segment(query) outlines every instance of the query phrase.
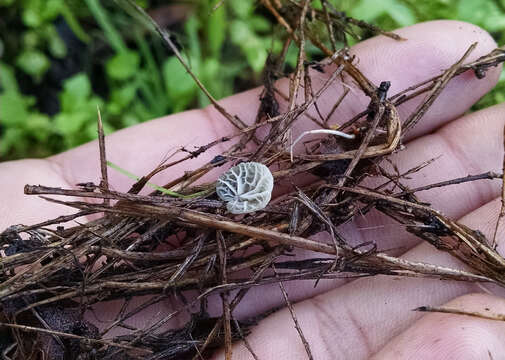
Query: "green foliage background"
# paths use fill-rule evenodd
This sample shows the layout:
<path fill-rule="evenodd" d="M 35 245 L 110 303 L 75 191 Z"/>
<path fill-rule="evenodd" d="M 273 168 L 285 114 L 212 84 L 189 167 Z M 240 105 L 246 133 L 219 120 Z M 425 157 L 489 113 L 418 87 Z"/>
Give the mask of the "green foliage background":
<path fill-rule="evenodd" d="M 174 57 L 167 54 L 156 36 L 145 31 L 142 25 L 127 15 L 111 1 L 88 0 L 0 0 L 0 113 L 0 159 L 5 160 L 26 157 L 44 157 L 78 145 L 96 138 L 96 108 L 100 106 L 107 133 L 164 115 L 207 105 L 208 101 L 202 94 Z M 216 98 L 221 98 L 261 83 L 261 71 L 269 51 L 279 51 L 282 40 L 275 36 L 278 29 L 253 0 L 227 0 L 216 10 L 212 10 L 218 0 L 211 1 L 179 2 L 186 7 L 186 18 L 174 29 L 175 37 L 193 70 Z M 437 0 L 427 1 L 405 0 L 331 0 L 335 7 L 358 19 L 365 20 L 388 30 L 434 19 L 458 19 L 478 25 L 490 32 L 500 46 L 505 43 L 505 0 Z M 89 59 L 82 68 L 63 80 L 58 91 L 59 111 L 51 115 L 41 111 L 37 99 L 19 85 L 28 78 L 31 83 L 40 85 L 46 80 L 53 61 L 66 61 L 69 50 L 54 24 L 63 19 L 74 35 L 84 44 Z M 502 76 L 497 87 L 476 105 L 476 109 L 502 102 L 505 98 L 505 77 Z M 165 4 L 173 5 L 178 2 L 144 0 L 136 2 L 147 9 Z M 296 60 L 295 49 L 288 56 L 288 62 L 293 66 Z M 107 89 L 106 93 L 97 89 L 97 78 Z M 321 57 L 316 49 L 309 48 L 310 54 L 316 58 Z M 96 68 L 102 69 L 103 77 L 97 76 Z"/>

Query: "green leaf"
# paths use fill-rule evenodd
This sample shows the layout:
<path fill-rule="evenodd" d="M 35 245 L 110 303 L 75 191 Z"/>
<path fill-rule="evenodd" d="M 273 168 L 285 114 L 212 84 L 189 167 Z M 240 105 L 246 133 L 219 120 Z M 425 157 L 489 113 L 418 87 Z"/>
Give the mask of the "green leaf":
<path fill-rule="evenodd" d="M 505 17 L 503 13 L 494 1 L 488 0 L 461 0 L 458 4 L 457 11 L 458 9 L 458 19 L 470 22 L 483 27 L 488 31 L 495 32 L 500 31 L 505 29 Z"/>
<path fill-rule="evenodd" d="M 213 95 L 217 99 L 224 97 L 224 86 L 223 84 L 225 80 L 224 78 L 226 74 L 223 73 L 220 62 L 216 59 L 211 57 L 212 58 L 208 58 L 203 62 L 201 72 L 201 79 L 204 84 L 207 88 Z M 202 107 L 206 106 L 210 104 L 210 102 L 206 96 L 201 96 L 203 97 L 199 97 L 199 106 Z"/>
<path fill-rule="evenodd" d="M 104 107 L 103 100 L 97 96 L 91 96 L 84 105 L 85 105 L 82 109 L 82 111 L 86 112 L 88 114 L 90 121 L 95 122 L 96 122 L 97 114 L 97 108 L 102 108 Z M 106 118 L 105 114 L 101 117 Z M 81 111 L 81 109 L 78 110 Z"/>
<path fill-rule="evenodd" d="M 267 32 L 271 31 L 272 27 L 272 23 L 268 21 L 265 17 L 261 16 L 258 16 L 254 15 L 256 16 L 251 16 L 248 20 L 249 25 L 250 24 L 251 28 L 258 32 Z"/>
<path fill-rule="evenodd" d="M 23 22 L 26 26 L 35 28 L 40 26 L 42 23 L 42 19 L 39 12 L 35 8 L 31 7 L 25 8 L 22 14 L 22 18 Z"/>
<path fill-rule="evenodd" d="M 39 141 L 42 142 L 46 142 L 51 132 L 52 124 L 48 116 L 43 114 L 37 113 L 30 113 L 27 119 L 26 123 L 25 128 L 28 134 L 31 135 Z"/>
<path fill-rule="evenodd" d="M 124 127 L 128 127 L 139 124 L 141 122 L 138 118 L 138 117 L 130 113 L 126 113 L 122 118 L 122 124 Z"/>
<path fill-rule="evenodd" d="M 40 80 L 44 73 L 49 69 L 50 63 L 48 59 L 45 54 L 37 50 L 27 50 L 22 52 L 20 56 L 16 59 L 17 66 L 21 68 L 24 72 L 32 76 L 37 80 Z"/>
<path fill-rule="evenodd" d="M 172 103 L 176 105 L 174 111 L 175 112 L 183 110 L 187 104 L 191 102 L 196 94 L 197 87 L 193 80 L 174 55 L 165 61 L 162 66 L 162 71 L 166 89 Z"/>
<path fill-rule="evenodd" d="M 63 5 L 63 0 L 45 0 L 42 4 L 40 9 L 41 11 L 41 15 L 42 17 L 46 22 L 54 20 L 60 13 Z"/>
<path fill-rule="evenodd" d="M 390 15 L 393 20 L 400 26 L 403 27 L 412 25 L 416 23 L 416 18 L 414 14 L 411 9 L 400 2 L 396 1 L 391 1 L 391 5 L 387 9 L 386 13 Z"/>
<path fill-rule="evenodd" d="M 246 57 L 248 63 L 255 72 L 258 73 L 263 69 L 268 54 L 267 49 L 263 44 L 260 38 L 253 33 L 247 23 L 240 20 L 236 20 L 231 23 L 230 29 L 232 42 L 241 48 L 242 51 Z"/>
<path fill-rule="evenodd" d="M 487 31 L 493 32 L 500 31 L 505 29 L 505 14 L 496 12 L 498 13 L 491 14 L 487 17 L 486 17 L 484 21 L 483 26 Z"/>
<path fill-rule="evenodd" d="M 60 96 L 61 105 L 63 111 L 67 112 L 77 108 L 85 103 L 87 99 L 91 93 L 91 85 L 87 74 L 79 73 L 68 79 L 64 83 L 63 87 L 63 91 Z"/>
<path fill-rule="evenodd" d="M 22 6 L 23 10 L 22 17 L 24 24 L 30 27 L 36 28 L 55 19 L 60 13 L 62 8 L 63 0 L 26 0 Z"/>
<path fill-rule="evenodd" d="M 243 19 L 247 18 L 252 14 L 254 10 L 253 3 L 252 1 L 230 1 L 226 3 L 229 5 L 236 16 Z"/>
<path fill-rule="evenodd" d="M 130 84 L 132 85 L 127 85 L 122 87 L 118 89 L 114 89 L 111 96 L 112 101 L 119 103 L 122 107 L 126 106 L 133 100 L 136 95 L 137 90 L 137 86 L 134 84 Z"/>
<path fill-rule="evenodd" d="M 44 37 L 48 43 L 50 54 L 57 58 L 61 58 L 65 57 L 67 53 L 67 49 L 65 44 L 56 30 L 53 24 L 49 24 L 44 27 Z"/>
<path fill-rule="evenodd" d="M 152 118 L 150 109 L 147 108 L 143 102 L 139 101 L 135 101 L 132 105 L 132 107 L 133 111 L 138 118 L 144 120 L 142 121 L 148 120 Z"/>
<path fill-rule="evenodd" d="M 357 4 L 350 12 L 350 16 L 354 17 L 361 20 L 367 21 L 369 22 L 383 14 L 385 12 L 385 8 L 382 3 L 382 1 L 368 0 L 360 0 Z"/>
<path fill-rule="evenodd" d="M 39 33 L 35 30 L 28 30 L 23 33 L 22 37 L 23 43 L 24 48 L 31 49 L 35 49 L 40 43 L 40 37 Z"/>
<path fill-rule="evenodd" d="M 226 33 L 226 23 L 227 25 L 226 17 L 225 6 L 222 5 L 216 10 L 211 13 L 207 25 L 207 36 L 210 52 L 213 57 L 218 58 L 220 53 L 221 48 L 224 42 Z"/>
<path fill-rule="evenodd" d="M 60 96 L 62 108 L 62 112 L 55 116 L 53 121 L 55 130 L 62 135 L 66 146 L 71 147 L 79 145 L 91 139 L 86 131 L 88 125 L 92 123 L 96 123 L 97 111 L 97 107 L 103 107 L 103 102 L 98 96 L 92 96 L 90 81 L 86 75 L 81 73 L 76 75 L 69 79 L 64 83 L 64 90 Z"/>
<path fill-rule="evenodd" d="M 491 1 L 485 0 L 460 0 L 458 4 L 457 11 L 457 18 L 461 20 L 470 22 L 475 24 L 482 25 L 486 18 L 490 15 L 497 12 L 497 8 L 495 4 Z"/>
<path fill-rule="evenodd" d="M 370 22 L 382 15 L 387 14 L 400 26 L 406 26 L 414 24 L 416 20 L 415 16 L 411 9 L 397 0 L 383 0 L 379 1 L 373 0 L 361 0 L 356 7 L 354 7 L 350 13 L 351 16 L 365 21 Z"/>
<path fill-rule="evenodd" d="M 137 92 L 137 84 L 128 84 L 128 85 L 118 88 L 112 90 L 111 93 L 110 101 L 107 105 L 107 111 L 114 115 L 119 115 L 132 101 L 135 97 Z"/>
<path fill-rule="evenodd" d="M 88 115 L 86 113 L 76 112 L 74 113 L 61 113 L 55 116 L 53 122 L 55 129 L 64 136 L 68 136 L 79 132 L 88 119 Z"/>
<path fill-rule="evenodd" d="M 2 135 L 2 141 L 0 141 L 0 155 L 5 156 L 13 148 L 17 148 L 21 150 L 22 145 L 23 141 L 26 137 L 25 137 L 22 129 L 18 128 L 7 128 Z"/>
<path fill-rule="evenodd" d="M 108 60 L 106 64 L 106 69 L 108 76 L 115 80 L 126 80 L 134 75 L 138 71 L 140 62 L 140 56 L 136 52 L 132 51 L 125 51 L 118 53 Z"/>
<path fill-rule="evenodd" d="M 18 89 L 17 80 L 16 80 L 13 69 L 9 66 L 1 62 L 0 63 L 0 89 L 4 90 L 6 92 L 12 91 L 17 93 Z"/>
<path fill-rule="evenodd" d="M 12 126 L 23 127 L 27 119 L 28 115 L 28 111 L 29 101 L 18 92 L 9 91 L 4 93 L 0 94 L 0 123 L 1 123 L 7 126 Z"/>

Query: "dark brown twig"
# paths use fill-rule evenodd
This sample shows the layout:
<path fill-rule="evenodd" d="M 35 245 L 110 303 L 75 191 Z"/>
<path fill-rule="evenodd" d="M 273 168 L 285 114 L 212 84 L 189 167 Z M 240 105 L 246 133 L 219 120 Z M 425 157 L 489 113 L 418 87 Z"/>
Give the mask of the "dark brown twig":
<path fill-rule="evenodd" d="M 414 311 L 425 312 L 430 312 L 451 314 L 471 316 L 472 317 L 476 317 L 482 319 L 500 321 L 505 321 L 505 314 L 499 314 L 487 312 L 471 311 L 460 309 L 446 307 L 426 306 L 415 308 Z M 486 307 L 485 311 L 490 311 Z"/>
<path fill-rule="evenodd" d="M 447 84 L 462 66 L 467 57 L 471 54 L 476 47 L 478 43 L 473 43 L 466 51 L 462 57 L 452 66 L 447 70 L 444 73 L 441 77 L 434 82 L 434 86 L 430 91 L 426 98 L 404 122 L 404 133 L 406 133 L 414 127 L 432 104 Z"/>
<path fill-rule="evenodd" d="M 291 315 L 293 322 L 301 340 L 309 360 L 313 360 L 314 358 L 309 344 L 298 321 L 294 308 L 290 300 L 282 281 L 279 281 L 279 287 L 284 298 L 287 307 Z M 275 273 L 275 266 L 274 271 Z"/>
<path fill-rule="evenodd" d="M 499 228 L 500 223 L 502 219 L 505 215 L 505 126 L 504 129 L 503 135 L 504 139 L 503 141 L 504 147 L 504 151 L 502 169 L 503 174 L 502 177 L 502 184 L 501 203 L 501 207 L 496 223 L 493 235 L 493 237 L 491 245 L 493 249 L 496 249 L 497 245 L 496 238 Z"/>
<path fill-rule="evenodd" d="M 105 143 L 105 138 L 102 120 L 100 111 L 97 106 L 97 112 L 98 116 L 97 118 L 98 138 L 100 161 L 101 176 L 100 187 L 103 191 L 108 191 L 109 189 L 108 173 L 107 166 L 106 150 Z M 110 203 L 110 199 L 104 198 L 103 202 L 107 205 L 111 204 Z"/>

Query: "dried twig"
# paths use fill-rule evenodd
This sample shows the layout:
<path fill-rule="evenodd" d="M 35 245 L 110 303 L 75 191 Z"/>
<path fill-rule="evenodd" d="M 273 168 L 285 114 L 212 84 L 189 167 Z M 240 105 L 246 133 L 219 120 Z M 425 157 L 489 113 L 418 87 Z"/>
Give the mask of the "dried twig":
<path fill-rule="evenodd" d="M 58 336 L 80 340 L 84 343 L 94 343 L 116 347 L 135 351 L 136 352 L 144 354 L 150 354 L 153 352 L 147 349 L 134 347 L 117 343 L 111 341 L 95 339 L 84 337 L 78 335 L 67 333 L 60 332 L 58 331 L 40 328 L 25 325 L 21 325 L 8 323 L 0 323 L 0 327 L 5 326 L 5 327 L 14 328 L 23 331 L 30 332 L 45 333 Z"/>
<path fill-rule="evenodd" d="M 432 104 L 451 79 L 457 72 L 462 66 L 467 57 L 471 54 L 476 47 L 478 43 L 473 43 L 467 50 L 461 58 L 452 66 L 447 70 L 444 73 L 436 82 L 424 101 L 420 104 L 418 106 L 414 112 L 405 120 L 404 125 L 404 133 L 406 133 L 414 127 Z"/>
<path fill-rule="evenodd" d="M 415 309 L 413 311 L 426 312 L 432 312 L 452 314 L 470 316 L 488 320 L 505 321 L 505 314 L 501 314 L 491 313 L 485 312 L 471 311 L 460 309 L 446 307 L 426 306 L 422 306 Z M 487 311 L 490 309 L 483 309 Z"/>
<path fill-rule="evenodd" d="M 107 168 L 107 160 L 106 155 L 105 138 L 103 125 L 99 108 L 97 106 L 97 112 L 98 116 L 97 118 L 98 138 L 100 161 L 101 177 L 100 188 L 104 191 L 108 191 L 109 189 L 108 173 Z M 108 205 L 110 204 L 110 199 L 104 198 L 104 203 Z"/>
<path fill-rule="evenodd" d="M 493 235 L 493 237 L 491 245 L 493 249 L 496 249 L 497 245 L 496 238 L 499 228 L 500 223 L 502 219 L 505 215 L 505 150 L 504 152 L 502 170 L 503 173 L 502 178 L 502 186 L 501 203 L 501 207 L 496 223 Z M 504 150 L 505 148 L 505 127 L 503 132 L 504 140 L 503 139 L 504 146 Z"/>
<path fill-rule="evenodd" d="M 288 295 L 282 282 L 283 281 L 279 281 L 279 287 L 283 295 L 285 303 L 286 303 L 287 307 L 289 310 L 294 323 L 296 329 L 303 344 L 309 360 L 313 360 L 314 358 L 309 344 L 298 321 L 294 308 L 289 299 Z M 275 267 L 274 270 L 275 272 Z"/>

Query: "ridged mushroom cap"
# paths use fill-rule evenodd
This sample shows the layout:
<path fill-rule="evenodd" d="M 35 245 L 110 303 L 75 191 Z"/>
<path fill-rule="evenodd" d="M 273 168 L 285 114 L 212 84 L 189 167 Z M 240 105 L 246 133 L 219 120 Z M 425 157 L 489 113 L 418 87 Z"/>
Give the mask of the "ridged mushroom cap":
<path fill-rule="evenodd" d="M 268 167 L 260 163 L 254 162 L 244 162 L 233 167 L 221 175 L 217 181 L 216 191 L 220 199 L 226 202 L 227 210 L 233 214 L 239 214 L 248 213 L 260 210 L 266 207 L 270 200 L 273 188 L 273 177 Z"/>

